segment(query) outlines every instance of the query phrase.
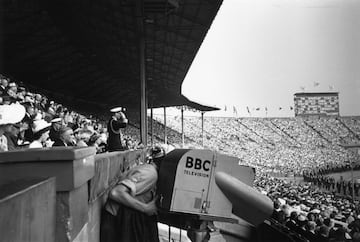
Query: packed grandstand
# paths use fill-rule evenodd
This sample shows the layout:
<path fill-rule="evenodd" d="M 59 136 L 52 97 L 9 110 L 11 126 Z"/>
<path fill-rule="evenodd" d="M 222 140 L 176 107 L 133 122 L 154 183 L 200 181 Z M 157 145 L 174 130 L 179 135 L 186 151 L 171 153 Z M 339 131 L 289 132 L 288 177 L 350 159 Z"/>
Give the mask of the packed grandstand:
<path fill-rule="evenodd" d="M 239 158 L 241 164 L 252 166 L 256 168 L 257 176 L 255 185 L 258 190 L 273 199 L 275 206 L 275 210 L 270 223 L 289 234 L 293 240 L 304 241 L 319 241 L 319 237 L 325 241 L 344 241 L 349 240 L 358 241 L 360 237 L 360 212 L 358 203 L 360 184 L 353 184 L 348 180 L 337 180 L 329 175 L 335 173 L 348 172 L 352 165 L 356 171 L 360 167 L 353 163 L 357 158 L 344 148 L 344 144 L 358 143 L 360 139 L 360 117 L 307 117 L 285 118 L 242 118 L 206 117 L 204 121 L 204 133 L 201 132 L 201 118 L 197 116 L 184 116 L 185 147 L 211 149 Z M 75 133 L 73 145 L 90 146 L 96 146 L 98 153 L 106 152 L 106 142 L 107 136 L 106 121 L 77 113 L 39 93 L 35 93 L 20 83 L 10 79 L 5 76 L 1 76 L 1 104 L 20 103 L 25 107 L 33 122 L 41 120 L 50 123 L 55 120 L 65 127 L 69 127 Z M 181 120 L 180 115 L 167 117 L 167 128 L 163 123 L 163 117 L 156 116 L 152 121 L 155 143 L 164 142 L 164 129 L 167 129 L 167 142 L 171 145 L 178 148 L 182 147 Z M 25 121 L 14 125 L 4 130 L 1 147 L 2 151 L 28 148 L 32 141 L 31 137 L 26 136 L 26 131 L 34 128 Z M 136 149 L 142 146 L 139 141 L 139 124 L 130 119 L 129 125 L 124 130 L 124 137 L 127 149 Z M 43 147 L 50 147 L 53 143 L 45 142 Z M 4 142 L 6 136 L 6 147 L 3 146 Z M 355 199 L 351 197 L 355 193 Z"/>

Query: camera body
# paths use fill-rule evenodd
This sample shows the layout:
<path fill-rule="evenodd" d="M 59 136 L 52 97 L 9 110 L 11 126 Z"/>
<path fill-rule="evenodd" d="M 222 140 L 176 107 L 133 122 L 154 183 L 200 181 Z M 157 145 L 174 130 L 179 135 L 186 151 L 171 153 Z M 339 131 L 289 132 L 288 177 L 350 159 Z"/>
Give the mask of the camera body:
<path fill-rule="evenodd" d="M 159 203 L 158 205 L 163 216 L 159 216 L 163 222 L 172 224 L 174 221 L 165 221 L 169 219 L 181 221 L 185 223 L 189 220 L 193 221 L 205 221 L 203 220 L 236 222 L 232 214 L 236 211 L 235 215 L 239 216 L 253 224 L 261 222 L 272 213 L 272 201 L 267 197 L 261 194 L 251 187 L 255 178 L 255 169 L 251 167 L 239 164 L 239 159 L 210 150 L 192 149 L 175 149 L 166 155 L 160 165 L 158 184 Z M 250 214 L 259 210 L 258 206 L 265 207 L 260 209 L 262 212 L 255 218 Z M 239 206 L 249 211 L 240 211 L 243 209 L 235 209 Z"/>

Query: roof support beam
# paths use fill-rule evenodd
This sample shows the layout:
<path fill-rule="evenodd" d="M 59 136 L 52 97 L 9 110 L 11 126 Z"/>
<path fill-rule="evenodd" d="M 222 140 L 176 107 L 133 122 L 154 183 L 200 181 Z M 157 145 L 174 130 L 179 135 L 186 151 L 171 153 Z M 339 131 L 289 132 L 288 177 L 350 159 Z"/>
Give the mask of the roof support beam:
<path fill-rule="evenodd" d="M 145 38 L 144 25 L 143 0 L 136 0 L 135 9 L 137 20 L 137 24 L 139 40 L 139 54 L 140 76 L 140 91 L 141 95 L 140 106 L 140 121 L 141 143 L 147 147 L 147 106 L 146 89 L 145 56 Z"/>

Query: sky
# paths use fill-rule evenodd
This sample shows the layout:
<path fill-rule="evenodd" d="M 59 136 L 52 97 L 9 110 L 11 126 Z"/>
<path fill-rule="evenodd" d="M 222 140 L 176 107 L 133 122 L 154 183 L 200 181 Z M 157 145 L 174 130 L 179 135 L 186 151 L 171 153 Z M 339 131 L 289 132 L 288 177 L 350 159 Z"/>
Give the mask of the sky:
<path fill-rule="evenodd" d="M 234 106 L 238 116 L 250 117 L 245 107 L 249 107 L 252 117 L 291 117 L 295 115 L 290 108 L 293 104 L 293 95 L 297 92 L 323 92 L 334 91 L 339 92 L 340 108 L 340 114 L 344 116 L 360 114 L 360 1 L 356 0 L 224 0 L 222 5 L 188 72 L 182 86 L 182 93 L 191 100 L 205 104 L 220 107 L 222 111 L 208 112 L 207 116 L 233 116 Z M 225 105 L 228 111 L 224 111 Z"/>

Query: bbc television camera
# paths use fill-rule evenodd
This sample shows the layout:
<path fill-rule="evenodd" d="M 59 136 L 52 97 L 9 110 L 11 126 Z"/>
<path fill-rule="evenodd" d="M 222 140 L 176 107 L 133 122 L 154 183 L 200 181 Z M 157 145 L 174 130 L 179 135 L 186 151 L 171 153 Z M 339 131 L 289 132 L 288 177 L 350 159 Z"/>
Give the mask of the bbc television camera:
<path fill-rule="evenodd" d="M 257 191 L 252 186 L 255 176 L 255 169 L 248 166 L 240 165 L 237 158 L 222 154 L 211 150 L 189 149 L 175 149 L 166 155 L 160 166 L 158 183 L 159 205 L 159 220 L 163 223 L 190 231 L 202 231 L 215 221 L 235 223 L 238 221 L 231 215 L 234 214 L 251 224 L 257 225 L 272 215 L 273 209 L 273 204 L 271 199 Z M 194 241 L 202 241 L 195 236 Z"/>

